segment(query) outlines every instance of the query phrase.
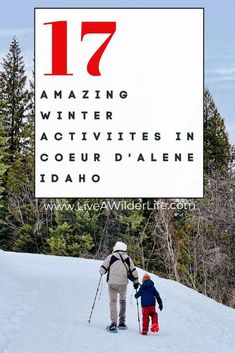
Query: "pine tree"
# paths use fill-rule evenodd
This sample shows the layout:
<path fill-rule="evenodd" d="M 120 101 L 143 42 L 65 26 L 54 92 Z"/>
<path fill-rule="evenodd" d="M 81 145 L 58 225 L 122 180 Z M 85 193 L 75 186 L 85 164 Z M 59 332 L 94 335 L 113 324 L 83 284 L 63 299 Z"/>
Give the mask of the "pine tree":
<path fill-rule="evenodd" d="M 231 160 L 231 148 L 226 130 L 225 129 L 224 119 L 221 116 L 217 109 L 213 99 L 209 91 L 205 89 L 204 96 L 204 163 L 205 173 L 210 176 L 215 172 L 224 172 L 228 167 Z"/>
<path fill-rule="evenodd" d="M 13 38 L 8 52 L 2 62 L 2 69 L 0 72 L 0 102 L 1 132 L 0 151 L 2 158 L 0 156 L 0 165 L 3 160 L 7 167 L 0 166 L 0 174 L 4 174 L 4 193 L 1 202 L 0 214 L 2 226 L 0 230 L 0 238 L 4 238 L 4 247 L 7 248 L 9 243 L 12 249 L 19 236 L 23 239 L 26 234 L 30 233 L 25 227 L 33 222 L 33 211 L 31 205 L 33 205 L 33 171 L 34 167 L 33 158 L 33 106 L 29 104 L 33 96 L 33 88 L 29 92 L 26 86 L 27 77 L 25 71 L 25 67 L 19 44 L 15 37 Z M 8 238 L 2 237 L 1 234 L 4 226 L 8 228 Z M 7 215 L 6 212 L 6 204 L 7 206 Z M 28 250 L 28 247 L 23 250 Z"/>
<path fill-rule="evenodd" d="M 0 101 L 4 102 L 4 105 L 0 109 L 0 113 L 4 118 L 3 124 L 4 124 L 9 141 L 9 149 L 11 162 L 17 159 L 16 152 L 20 152 L 22 147 L 25 143 L 23 138 L 24 132 L 23 134 L 24 127 L 27 123 L 26 114 L 28 108 L 29 96 L 26 86 L 26 81 L 25 68 L 19 44 L 15 37 L 13 39 L 9 51 L 3 61 L 2 65 L 3 69 L 0 73 Z"/>

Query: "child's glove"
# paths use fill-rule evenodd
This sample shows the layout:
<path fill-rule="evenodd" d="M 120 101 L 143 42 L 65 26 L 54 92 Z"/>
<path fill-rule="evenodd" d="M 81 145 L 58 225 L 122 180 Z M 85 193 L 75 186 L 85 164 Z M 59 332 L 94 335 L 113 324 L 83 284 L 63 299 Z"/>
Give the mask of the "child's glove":
<path fill-rule="evenodd" d="M 134 289 L 138 289 L 139 285 L 139 283 L 134 283 L 133 285 Z"/>
<path fill-rule="evenodd" d="M 164 310 L 163 309 L 163 304 L 160 304 L 159 307 L 160 311 Z"/>

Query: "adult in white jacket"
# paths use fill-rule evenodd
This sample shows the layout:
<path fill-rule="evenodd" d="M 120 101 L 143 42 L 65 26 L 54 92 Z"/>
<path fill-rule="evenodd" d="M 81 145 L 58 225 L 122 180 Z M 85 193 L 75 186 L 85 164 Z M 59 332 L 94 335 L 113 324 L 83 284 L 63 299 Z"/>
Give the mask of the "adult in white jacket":
<path fill-rule="evenodd" d="M 126 253 L 127 249 L 127 245 L 125 243 L 118 241 L 113 248 L 113 253 L 106 258 L 101 266 L 99 271 L 101 275 L 102 275 L 107 273 L 107 279 L 110 301 L 110 313 L 111 325 L 107 327 L 111 331 L 116 331 L 117 329 L 118 316 L 117 309 L 117 298 L 119 293 L 120 310 L 119 313 L 119 320 L 118 329 L 126 329 L 127 327 L 125 323 L 126 317 L 126 294 L 127 290 L 128 278 L 132 281 L 135 289 L 137 289 L 139 285 L 138 277 L 138 273 L 135 267 L 131 258 Z"/>

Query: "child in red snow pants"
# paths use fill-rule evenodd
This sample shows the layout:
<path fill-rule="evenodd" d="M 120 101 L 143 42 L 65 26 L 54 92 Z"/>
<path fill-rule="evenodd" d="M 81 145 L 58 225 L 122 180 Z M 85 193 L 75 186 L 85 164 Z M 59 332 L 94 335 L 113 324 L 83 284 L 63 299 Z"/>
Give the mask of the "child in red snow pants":
<path fill-rule="evenodd" d="M 149 320 L 151 316 L 151 318 L 152 324 L 150 328 L 151 332 L 158 332 L 159 330 L 158 319 L 158 315 L 155 308 L 156 303 L 156 299 L 158 303 L 160 311 L 162 311 L 163 307 L 162 299 L 161 298 L 153 283 L 149 274 L 145 273 L 143 277 L 142 284 L 139 290 L 135 295 L 135 298 L 141 297 L 142 315 L 143 315 L 142 326 L 143 324 L 142 330 L 142 334 L 145 335 L 148 333 L 149 327 Z"/>

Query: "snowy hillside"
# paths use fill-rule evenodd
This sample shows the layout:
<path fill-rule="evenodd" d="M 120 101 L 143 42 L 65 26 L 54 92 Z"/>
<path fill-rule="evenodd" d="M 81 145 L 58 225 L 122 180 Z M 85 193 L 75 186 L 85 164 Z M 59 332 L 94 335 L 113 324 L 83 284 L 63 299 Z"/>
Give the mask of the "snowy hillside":
<path fill-rule="evenodd" d="M 164 353 L 235 353 L 235 310 L 223 306 L 188 288 L 173 281 L 165 280 L 153 275 L 153 280 L 163 299 L 164 309 L 159 315 L 160 332 L 145 337 L 138 334 L 138 325 L 136 309 L 136 302 L 133 296 L 133 289 L 130 283 L 127 298 L 127 322 L 129 330 L 113 334 L 106 332 L 105 328 L 109 321 L 109 309 L 107 287 L 104 279 L 100 298 L 97 302 L 91 323 L 87 324 L 99 277 L 98 270 L 100 265 L 99 261 L 38 255 L 11 253 L 0 251 L 0 353 L 135 353 L 150 352 Z"/>

